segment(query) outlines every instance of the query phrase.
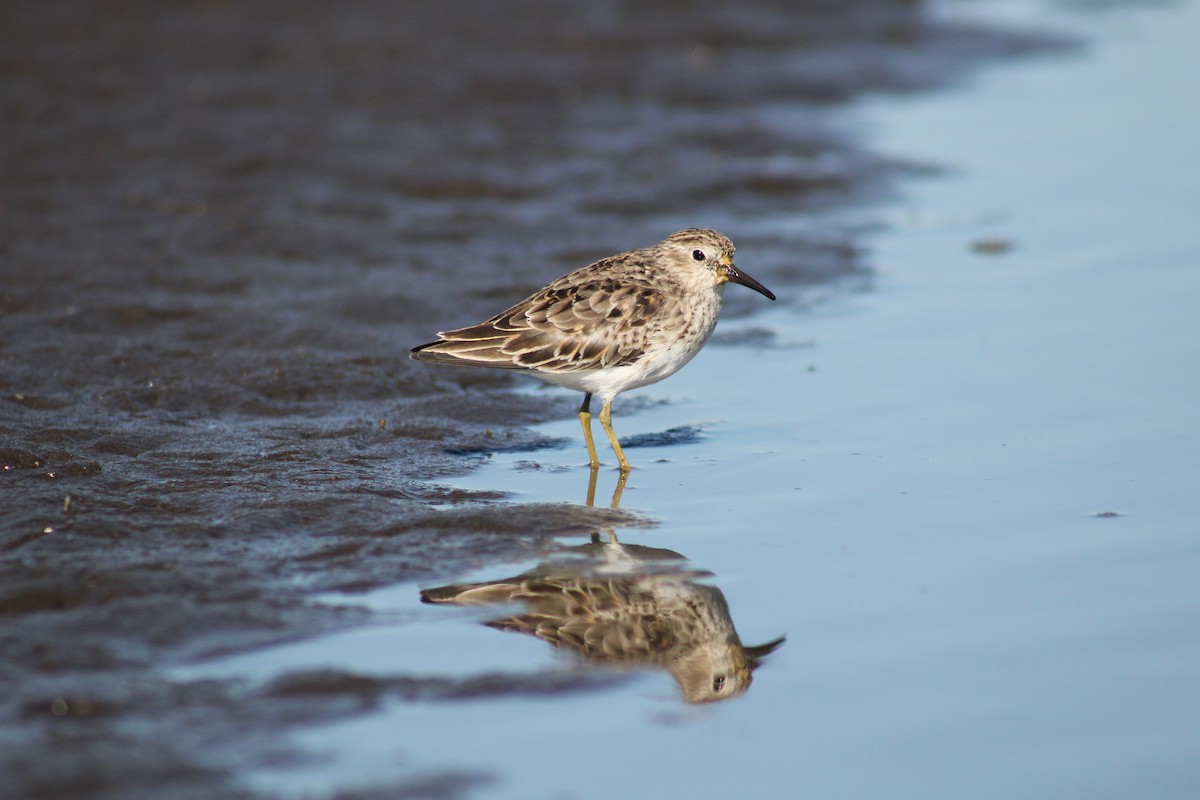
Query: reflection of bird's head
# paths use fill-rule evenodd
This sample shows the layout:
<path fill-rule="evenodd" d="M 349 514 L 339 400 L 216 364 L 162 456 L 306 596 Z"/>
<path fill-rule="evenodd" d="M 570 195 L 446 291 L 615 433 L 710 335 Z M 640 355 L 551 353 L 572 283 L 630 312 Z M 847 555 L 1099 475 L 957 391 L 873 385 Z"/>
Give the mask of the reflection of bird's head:
<path fill-rule="evenodd" d="M 728 699 L 745 692 L 752 683 L 752 673 L 766 656 L 783 644 L 785 636 L 762 645 L 744 647 L 734 634 L 722 643 L 695 648 L 673 660 L 668 668 L 678 683 L 686 701 L 690 703 L 704 703 Z"/>

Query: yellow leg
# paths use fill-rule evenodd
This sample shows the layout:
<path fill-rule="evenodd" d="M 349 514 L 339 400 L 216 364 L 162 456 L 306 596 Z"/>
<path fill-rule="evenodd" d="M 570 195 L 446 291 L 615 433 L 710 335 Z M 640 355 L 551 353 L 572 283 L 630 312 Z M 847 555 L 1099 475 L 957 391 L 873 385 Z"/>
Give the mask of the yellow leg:
<path fill-rule="evenodd" d="M 586 505 L 590 507 L 594 505 L 595 493 L 599 468 L 599 465 L 592 465 L 590 468 L 590 474 L 586 500 Z"/>
<path fill-rule="evenodd" d="M 603 404 L 600 414 L 600 421 L 618 459 L 620 469 L 622 473 L 626 473 L 631 469 L 631 465 L 625 457 L 619 443 L 611 424 L 611 398 Z"/>
<path fill-rule="evenodd" d="M 587 393 L 579 412 L 579 416 L 589 456 L 589 465 L 594 471 L 600 464 L 592 436 L 590 406 L 591 394 Z"/>
<path fill-rule="evenodd" d="M 629 476 L 629 471 L 623 469 L 620 474 L 611 499 L 610 507 L 617 510 Z M 599 470 L 599 466 L 591 466 L 589 480 L 585 504 L 590 507 L 594 506 L 596 488 Z M 610 540 L 615 541 L 615 534 L 610 533 Z M 593 541 L 598 542 L 597 534 L 593 534 Z"/>
<path fill-rule="evenodd" d="M 628 470 L 622 470 L 615 488 L 611 501 L 611 508 L 618 509 L 620 502 L 629 474 Z M 610 537 L 613 542 L 617 541 L 614 533 L 610 531 Z"/>

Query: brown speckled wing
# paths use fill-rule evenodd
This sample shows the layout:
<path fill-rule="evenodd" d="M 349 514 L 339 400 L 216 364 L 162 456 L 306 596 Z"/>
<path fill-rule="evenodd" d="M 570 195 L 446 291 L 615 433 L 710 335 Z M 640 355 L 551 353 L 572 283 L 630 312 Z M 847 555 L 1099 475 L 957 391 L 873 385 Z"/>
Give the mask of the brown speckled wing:
<path fill-rule="evenodd" d="M 514 587 L 508 600 L 528 605 L 529 611 L 521 615 L 490 621 L 489 628 L 527 633 L 556 646 L 574 650 L 593 660 L 610 663 L 651 663 L 659 660 L 662 653 L 678 643 L 665 619 L 656 614 L 652 597 L 637 591 L 629 581 L 618 579 L 588 579 L 548 577 L 526 581 L 519 587 Z"/>
<path fill-rule="evenodd" d="M 615 276 L 611 270 L 613 259 L 608 259 L 563 277 L 504 312 L 480 324 L 440 333 L 441 340 L 415 348 L 411 356 L 420 360 L 470 366 L 526 370 L 583 371 L 634 363 L 644 352 L 666 301 L 664 294 L 649 284 L 641 270 Z"/>

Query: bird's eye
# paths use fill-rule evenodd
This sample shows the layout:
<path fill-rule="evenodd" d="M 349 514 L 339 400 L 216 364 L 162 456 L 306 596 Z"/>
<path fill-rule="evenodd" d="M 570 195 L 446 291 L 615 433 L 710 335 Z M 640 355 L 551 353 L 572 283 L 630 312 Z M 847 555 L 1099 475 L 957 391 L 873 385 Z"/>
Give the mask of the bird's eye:
<path fill-rule="evenodd" d="M 706 260 L 706 254 L 701 250 L 698 249 L 694 250 L 692 255 L 695 261 L 702 261 Z"/>
<path fill-rule="evenodd" d="M 712 687 L 714 693 L 718 693 L 722 691 L 726 680 L 725 676 L 716 676 L 713 680 Z"/>

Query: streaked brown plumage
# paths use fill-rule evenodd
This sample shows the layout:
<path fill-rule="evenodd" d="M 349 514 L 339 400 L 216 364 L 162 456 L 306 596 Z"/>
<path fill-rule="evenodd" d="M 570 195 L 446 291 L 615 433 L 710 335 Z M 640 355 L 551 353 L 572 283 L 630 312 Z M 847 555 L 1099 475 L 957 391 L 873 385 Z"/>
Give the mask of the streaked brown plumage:
<path fill-rule="evenodd" d="M 503 312 L 479 324 L 439 333 L 440 340 L 415 347 L 410 354 L 414 359 L 436 363 L 516 370 L 586 393 L 580 414 L 592 467 L 599 465 L 590 429 L 590 400 L 594 393 L 602 399 L 601 421 L 623 472 L 630 468 L 611 427 L 611 403 L 619 393 L 665 379 L 686 364 L 704 346 L 717 322 L 723 286 L 729 280 L 749 287 L 773 300 L 774 294 L 733 265 L 734 246 L 724 235 L 708 229 L 689 229 L 677 232 L 657 245 L 608 257 L 562 277 Z"/>
<path fill-rule="evenodd" d="M 489 627 L 528 634 L 598 665 L 665 668 L 676 680 L 686 700 L 695 703 L 727 699 L 748 689 L 753 668 L 783 642 L 782 638 L 759 646 L 743 647 L 733 624 L 725 598 L 717 587 L 695 582 L 703 573 L 681 569 L 650 568 L 645 562 L 648 549 L 615 544 L 604 545 L 609 555 L 625 562 L 619 575 L 548 565 L 509 579 L 477 584 L 444 586 L 420 592 L 424 602 L 463 605 L 523 604 L 526 612 L 488 622 Z"/>

